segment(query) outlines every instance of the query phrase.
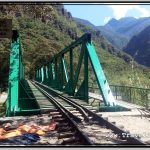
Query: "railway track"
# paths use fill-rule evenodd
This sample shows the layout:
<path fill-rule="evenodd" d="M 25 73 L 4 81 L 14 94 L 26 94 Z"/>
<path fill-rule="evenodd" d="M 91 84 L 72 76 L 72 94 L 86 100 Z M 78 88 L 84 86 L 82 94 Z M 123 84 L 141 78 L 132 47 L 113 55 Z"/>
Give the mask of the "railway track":
<path fill-rule="evenodd" d="M 57 125 L 56 133 L 52 137 L 58 139 L 57 145 L 93 145 L 94 143 L 84 134 L 82 130 L 79 129 L 76 123 L 77 122 L 81 120 L 76 116 L 75 116 L 69 111 L 61 105 L 61 104 L 54 100 L 52 96 L 40 87 L 34 84 L 36 86 L 32 86 L 31 83 L 29 83 L 30 87 L 34 88 L 35 91 L 36 89 L 36 94 L 38 93 L 38 100 L 40 104 L 42 107 L 42 112 L 46 107 L 47 109 L 49 108 L 45 106 L 47 105 L 48 106 L 51 108 L 49 114 L 49 116 L 51 116 L 53 120 Z M 36 87 L 39 91 L 37 92 Z M 40 102 L 41 98 L 43 100 Z M 41 102 L 44 100 L 44 103 Z"/>
<path fill-rule="evenodd" d="M 33 82 L 31 83 L 46 96 L 49 100 L 49 101 L 53 103 L 57 109 L 60 109 L 61 113 L 62 114 L 64 113 L 69 119 L 71 119 L 72 124 L 77 131 L 76 133 L 78 133 L 77 136 L 73 136 L 75 138 L 72 138 L 72 134 L 70 130 L 69 134 L 68 131 L 65 131 L 62 137 L 64 136 L 71 136 L 71 137 L 68 138 L 68 141 L 71 141 L 71 139 L 76 141 L 80 141 L 80 136 L 81 137 L 83 137 L 81 139 L 86 139 L 82 142 L 73 142 L 74 145 L 82 144 L 85 145 L 84 142 L 87 144 L 92 145 L 104 145 L 108 144 L 119 145 L 144 145 L 145 143 L 134 137 L 130 137 L 130 134 L 119 127 L 116 126 L 114 122 L 110 122 L 105 118 L 104 118 L 98 114 L 98 112 L 92 108 L 87 108 L 73 101 L 69 98 L 64 96 L 60 93 L 59 93 L 43 84 L 37 82 Z M 62 115 L 55 115 L 58 120 L 62 120 Z M 59 129 L 63 131 L 63 127 Z M 68 144 L 67 141 L 63 144 Z M 50 112 L 50 114 L 54 114 L 52 113 Z M 57 112 L 53 113 L 55 114 L 56 113 L 57 114 Z"/>

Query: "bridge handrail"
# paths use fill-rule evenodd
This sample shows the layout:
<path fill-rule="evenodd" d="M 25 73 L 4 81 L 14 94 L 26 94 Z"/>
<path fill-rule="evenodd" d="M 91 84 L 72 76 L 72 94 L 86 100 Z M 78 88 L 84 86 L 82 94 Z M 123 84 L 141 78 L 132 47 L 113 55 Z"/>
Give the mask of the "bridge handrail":
<path fill-rule="evenodd" d="M 110 87 L 112 91 L 112 92 L 116 99 L 125 101 L 135 104 L 143 106 L 147 108 L 150 108 L 150 89 L 148 88 L 143 88 L 131 86 L 119 85 L 110 85 Z M 93 91 L 97 90 L 97 92 L 99 88 L 98 87 L 94 87 L 92 84 L 90 87 L 89 85 L 89 89 L 93 89 L 91 90 Z"/>
<path fill-rule="evenodd" d="M 150 88 L 146 88 L 133 86 L 121 85 L 117 85 L 111 84 L 108 86 L 115 87 L 122 87 L 131 88 L 145 90 L 149 90 L 150 92 Z M 89 86 L 89 88 L 99 89 L 98 88 L 98 87 Z M 94 84 L 93 82 L 92 84 Z"/>

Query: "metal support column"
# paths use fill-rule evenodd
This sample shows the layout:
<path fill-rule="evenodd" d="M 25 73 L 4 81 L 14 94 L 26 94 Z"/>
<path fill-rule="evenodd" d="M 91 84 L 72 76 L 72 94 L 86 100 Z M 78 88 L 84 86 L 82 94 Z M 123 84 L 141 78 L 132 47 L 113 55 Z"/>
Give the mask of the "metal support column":
<path fill-rule="evenodd" d="M 17 31 L 13 31 L 12 41 L 11 45 L 10 54 L 10 62 L 9 79 L 8 85 L 9 87 L 8 98 L 6 104 L 6 116 L 10 116 L 14 115 L 15 111 L 18 111 L 19 109 L 18 103 L 19 99 L 19 86 L 20 74 L 21 74 L 19 69 L 20 65 L 20 40 L 19 33 Z"/>
<path fill-rule="evenodd" d="M 69 82 L 70 80 L 69 88 L 70 86 L 69 90 L 70 88 L 69 93 L 71 95 L 73 95 L 73 52 L 71 48 L 70 53 L 70 77 Z"/>
<path fill-rule="evenodd" d="M 84 97 L 86 102 L 88 103 L 89 101 L 88 88 L 88 56 L 87 49 L 84 44 L 84 50 L 85 48 L 84 53 L 84 91 L 85 89 L 84 94 L 85 94 Z"/>

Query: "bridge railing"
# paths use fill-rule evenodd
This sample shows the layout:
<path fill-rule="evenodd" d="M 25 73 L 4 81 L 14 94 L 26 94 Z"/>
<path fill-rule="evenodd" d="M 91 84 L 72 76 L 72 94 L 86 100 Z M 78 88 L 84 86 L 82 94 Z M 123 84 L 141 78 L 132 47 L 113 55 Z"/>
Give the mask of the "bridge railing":
<path fill-rule="evenodd" d="M 88 102 L 89 98 L 89 91 L 88 93 L 89 87 L 88 81 L 89 77 L 89 67 L 88 63 L 90 62 L 92 69 L 93 73 L 94 73 L 99 90 L 101 92 L 105 106 L 114 106 L 115 104 L 115 100 L 111 92 L 110 88 L 103 71 L 100 61 L 93 44 L 92 45 L 91 35 L 87 33 L 83 35 L 83 36 L 72 43 L 57 54 L 46 64 L 40 67 L 37 67 L 36 71 L 35 80 L 42 83 L 59 90 L 67 93 L 72 96 L 77 97 L 84 100 Z M 77 89 L 77 84 L 79 79 L 82 74 L 82 81 L 79 87 Z M 78 60 L 75 64 L 74 60 L 74 56 L 78 54 Z M 73 53 L 76 48 L 78 53 Z M 68 58 L 68 61 L 66 61 L 66 58 Z M 81 70 L 83 71 L 81 74 Z"/>
<path fill-rule="evenodd" d="M 146 107 L 146 108 L 150 108 L 150 89 L 139 88 L 135 87 L 125 86 L 114 85 L 110 85 L 112 91 L 114 96 L 115 96 L 116 99 L 121 100 L 135 104 Z"/>
<path fill-rule="evenodd" d="M 115 85 L 110 85 L 111 90 L 116 100 L 120 100 L 125 101 L 130 103 L 135 104 L 148 108 L 150 108 L 150 89 L 140 88 L 127 86 Z M 98 88 L 93 85 L 95 84 L 91 84 L 91 87 L 90 85 L 89 90 L 90 92 L 98 94 L 99 92 Z"/>

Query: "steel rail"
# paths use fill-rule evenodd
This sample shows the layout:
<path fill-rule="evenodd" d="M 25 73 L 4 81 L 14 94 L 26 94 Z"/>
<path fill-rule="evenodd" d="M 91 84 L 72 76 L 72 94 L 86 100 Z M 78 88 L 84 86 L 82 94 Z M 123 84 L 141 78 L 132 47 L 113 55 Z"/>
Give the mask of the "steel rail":
<path fill-rule="evenodd" d="M 63 96 L 61 95 L 49 88 L 48 90 L 52 90 L 50 91 L 57 96 L 62 99 L 69 104 L 78 109 L 78 110 L 83 116 L 86 121 L 89 121 L 89 118 L 87 114 L 81 106 L 76 103 L 74 103 L 74 102 L 67 99 Z M 45 88 L 46 91 L 47 89 L 47 87 L 42 84 L 39 83 L 35 81 L 35 83 Z"/>
<path fill-rule="evenodd" d="M 78 127 L 77 122 L 76 124 L 75 120 L 80 121 L 80 120 L 79 118 L 75 116 L 63 106 L 52 97 L 49 93 L 39 86 L 33 82 L 31 81 L 32 84 L 36 86 L 35 87 L 41 91 L 48 99 L 49 100 L 54 103 L 54 104 L 62 113 L 73 126 L 77 131 L 77 132 L 79 136 L 84 142 L 86 145 L 94 145 L 94 143 L 82 132 L 84 131 L 81 131 Z M 73 118 L 76 120 L 71 119 Z"/>
<path fill-rule="evenodd" d="M 131 144 L 140 145 L 146 145 L 145 143 L 138 139 L 134 137 L 130 137 L 130 133 L 129 133 L 118 127 L 114 124 L 110 122 L 106 119 L 102 117 L 83 106 L 79 104 L 64 96 L 57 92 L 55 91 L 57 90 L 53 90 L 49 87 L 36 81 L 34 81 L 38 84 L 46 88 L 48 88 L 46 89 L 50 91 L 48 92 L 52 92 L 56 94 L 57 94 L 58 97 L 63 98 L 61 99 L 68 101 L 66 102 L 70 101 L 70 105 L 71 103 L 73 104 L 81 108 L 82 108 L 82 111 L 83 109 L 85 113 L 89 115 L 87 116 L 92 116 L 94 121 L 97 121 L 100 126 L 105 124 L 106 127 L 109 128 L 115 132 L 113 133 L 116 133 L 117 134 L 119 138 L 126 140 Z"/>

